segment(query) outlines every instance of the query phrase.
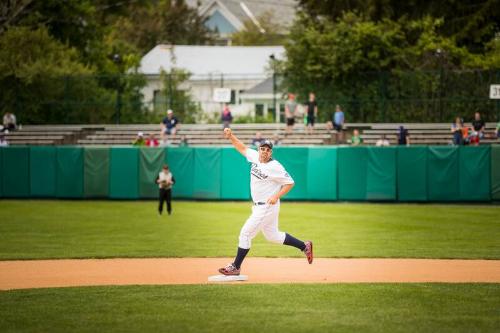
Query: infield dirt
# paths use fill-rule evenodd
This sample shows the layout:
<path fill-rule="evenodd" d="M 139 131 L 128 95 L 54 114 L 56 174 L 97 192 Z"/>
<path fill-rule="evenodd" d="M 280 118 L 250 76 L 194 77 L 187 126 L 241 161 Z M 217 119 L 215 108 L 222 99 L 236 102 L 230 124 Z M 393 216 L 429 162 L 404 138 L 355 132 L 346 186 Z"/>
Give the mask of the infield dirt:
<path fill-rule="evenodd" d="M 311 266 L 305 259 L 291 258 L 251 258 L 246 259 L 241 273 L 249 276 L 249 281 L 236 283 L 413 283 L 433 282 L 466 283 L 480 282 L 487 283 L 500 283 L 500 260 L 451 260 L 429 259 L 337 259 L 317 258 Z M 104 259 L 0 261 L 0 290 L 58 287 L 107 285 L 151 285 L 174 284 L 202 284 L 207 283 L 208 276 L 218 274 L 216 269 L 230 262 L 231 258 L 147 258 L 145 259 Z"/>

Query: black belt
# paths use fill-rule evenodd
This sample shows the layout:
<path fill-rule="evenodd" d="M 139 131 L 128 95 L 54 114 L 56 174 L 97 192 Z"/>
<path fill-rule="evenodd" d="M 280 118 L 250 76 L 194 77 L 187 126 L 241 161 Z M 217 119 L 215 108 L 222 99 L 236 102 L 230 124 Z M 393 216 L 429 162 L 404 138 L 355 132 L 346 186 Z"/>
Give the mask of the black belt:
<path fill-rule="evenodd" d="M 267 203 L 263 202 L 254 202 L 253 204 L 257 206 L 258 205 L 264 205 Z"/>

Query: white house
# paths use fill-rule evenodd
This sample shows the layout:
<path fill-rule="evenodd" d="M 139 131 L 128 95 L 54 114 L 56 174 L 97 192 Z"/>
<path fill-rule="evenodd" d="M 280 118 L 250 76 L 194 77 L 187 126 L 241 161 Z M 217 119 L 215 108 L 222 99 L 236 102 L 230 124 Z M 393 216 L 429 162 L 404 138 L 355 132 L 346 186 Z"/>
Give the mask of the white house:
<path fill-rule="evenodd" d="M 159 45 L 154 48 L 141 59 L 139 72 L 147 75 L 148 83 L 143 92 L 145 102 L 154 107 L 155 99 L 159 98 L 161 89 L 160 74 L 162 69 L 168 73 L 172 68 L 184 69 L 191 74 L 190 78 L 181 88 L 189 91 L 194 101 L 198 102 L 206 113 L 221 112 L 221 104 L 213 100 L 214 89 L 222 87 L 231 89 L 231 100 L 230 105 L 233 115 L 240 115 L 255 114 L 256 109 L 264 115 L 272 108 L 273 95 L 267 91 L 263 92 L 265 96 L 244 95 L 246 91 L 251 91 L 273 76 L 272 67 L 272 56 L 278 60 L 284 59 L 285 51 L 282 46 L 181 46 Z M 276 94 L 277 102 L 279 102 L 280 94 Z M 262 94 L 261 88 L 254 92 Z"/>

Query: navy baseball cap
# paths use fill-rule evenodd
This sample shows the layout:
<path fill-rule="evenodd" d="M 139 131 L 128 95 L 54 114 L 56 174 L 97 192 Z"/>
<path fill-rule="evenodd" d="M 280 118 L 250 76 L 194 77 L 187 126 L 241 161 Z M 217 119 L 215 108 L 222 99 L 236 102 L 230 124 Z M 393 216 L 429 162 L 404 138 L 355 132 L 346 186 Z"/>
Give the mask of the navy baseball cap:
<path fill-rule="evenodd" d="M 267 140 L 262 141 L 260 145 L 258 146 L 260 147 L 264 146 L 268 146 L 271 149 L 273 149 L 273 145 L 271 141 L 266 139 Z"/>

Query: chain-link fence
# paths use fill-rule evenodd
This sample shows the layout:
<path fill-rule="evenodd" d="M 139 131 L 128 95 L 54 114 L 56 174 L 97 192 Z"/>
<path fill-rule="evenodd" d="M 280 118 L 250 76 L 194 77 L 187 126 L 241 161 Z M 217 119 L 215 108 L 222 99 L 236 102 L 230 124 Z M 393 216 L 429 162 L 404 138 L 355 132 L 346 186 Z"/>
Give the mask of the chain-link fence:
<path fill-rule="evenodd" d="M 58 123 L 114 123 L 159 122 L 167 109 L 173 109 L 184 122 L 218 122 L 223 103 L 212 100 L 214 88 L 226 88 L 230 90 L 229 106 L 237 122 L 283 121 L 283 114 L 287 93 L 297 94 L 297 103 L 304 104 L 307 100 L 308 92 L 316 92 L 320 121 L 330 120 L 337 104 L 343 108 L 347 122 L 450 122 L 458 115 L 469 121 L 475 112 L 480 112 L 486 121 L 495 121 L 499 119 L 500 101 L 489 99 L 490 84 L 500 84 L 500 71 L 443 71 L 383 72 L 359 73 L 349 78 L 324 82 L 290 82 L 285 74 L 225 76 L 221 73 L 206 77 L 198 76 L 182 82 L 171 77 L 132 75 L 40 77 L 26 79 L 4 78 L 0 80 L 0 109 L 2 113 L 13 112 L 17 117 L 19 123 L 31 124 Z M 280 111 L 280 117 L 275 114 L 278 107 Z"/>

